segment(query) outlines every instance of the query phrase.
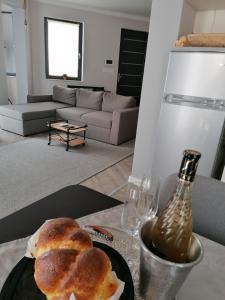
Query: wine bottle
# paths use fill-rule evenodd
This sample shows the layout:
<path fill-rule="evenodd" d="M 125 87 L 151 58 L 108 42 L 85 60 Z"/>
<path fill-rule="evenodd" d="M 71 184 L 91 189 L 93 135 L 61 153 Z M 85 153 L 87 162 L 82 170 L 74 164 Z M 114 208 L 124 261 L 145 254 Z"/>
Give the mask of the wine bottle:
<path fill-rule="evenodd" d="M 157 253 L 160 253 L 162 257 L 173 262 L 180 263 L 184 263 L 188 262 L 188 256 L 192 234 L 192 187 L 201 154 L 197 151 L 193 150 L 185 150 L 178 177 L 176 187 L 166 206 L 159 215 L 153 229 L 152 242 L 152 246 L 156 248 Z"/>

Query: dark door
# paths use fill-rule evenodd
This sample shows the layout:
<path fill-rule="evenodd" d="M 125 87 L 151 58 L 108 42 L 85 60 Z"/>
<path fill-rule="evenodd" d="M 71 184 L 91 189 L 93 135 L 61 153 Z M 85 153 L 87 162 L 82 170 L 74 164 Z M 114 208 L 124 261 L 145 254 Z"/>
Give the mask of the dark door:
<path fill-rule="evenodd" d="M 118 73 L 117 88 L 117 93 L 121 95 L 134 96 L 137 101 L 138 106 L 139 105 L 142 85 L 143 76 L 147 44 L 148 34 L 147 32 L 137 31 L 125 29 L 121 29 L 121 33 L 120 52 Z"/>

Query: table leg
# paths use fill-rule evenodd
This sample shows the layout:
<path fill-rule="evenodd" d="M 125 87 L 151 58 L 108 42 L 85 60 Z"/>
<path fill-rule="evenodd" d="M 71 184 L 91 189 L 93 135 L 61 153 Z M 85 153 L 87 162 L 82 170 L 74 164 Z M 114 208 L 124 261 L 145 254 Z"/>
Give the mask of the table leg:
<path fill-rule="evenodd" d="M 51 122 L 48 123 L 49 128 L 49 132 L 48 139 L 49 137 L 48 141 L 48 145 L 51 145 L 51 128 L 52 130 L 51 126 Z"/>
<path fill-rule="evenodd" d="M 86 130 L 84 130 L 84 136 L 83 137 L 85 142 L 86 136 Z M 81 144 L 84 146 L 85 146 L 85 143 Z"/>
<path fill-rule="evenodd" d="M 66 147 L 66 151 L 70 150 L 69 149 L 69 127 L 67 130 L 67 137 L 66 144 L 67 142 Z"/>

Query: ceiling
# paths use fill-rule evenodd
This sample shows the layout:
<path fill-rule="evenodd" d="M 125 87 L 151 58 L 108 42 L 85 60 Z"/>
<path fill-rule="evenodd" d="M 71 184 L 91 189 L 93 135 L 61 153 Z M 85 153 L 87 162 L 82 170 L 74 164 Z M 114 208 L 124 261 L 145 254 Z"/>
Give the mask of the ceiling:
<path fill-rule="evenodd" d="M 90 9 L 109 11 L 122 14 L 127 14 L 132 15 L 149 18 L 150 14 L 151 4 L 152 0 L 33 0 L 36 1 L 45 2 L 49 2 L 53 4 L 74 6 L 87 7 Z M 192 7 L 196 10 L 206 10 L 225 9 L 225 0 L 185 0 L 190 3 Z M 14 6 L 19 6 L 21 7 L 24 0 L 3 0 L 3 2 L 9 5 Z"/>
<path fill-rule="evenodd" d="M 116 13 L 120 13 L 127 14 L 149 18 L 150 14 L 152 0 L 33 0 L 36 1 L 48 2 L 52 1 L 54 4 L 77 5 L 83 7 L 87 7 L 90 9 L 95 9 L 100 10 L 111 11 Z M 206 10 L 225 9 L 225 0 L 185 0 L 190 3 L 192 7 L 196 10 Z M 8 1 L 20 1 L 18 0 L 5 0 Z M 171 1 L 167 0 L 165 1 Z"/>
<path fill-rule="evenodd" d="M 64 3 L 68 5 L 69 4 L 77 5 L 85 7 L 86 5 L 88 8 L 95 9 L 109 11 L 114 11 L 112 12 L 127 14 L 144 17 L 150 17 L 151 0 L 54 0 L 55 5 L 56 4 L 62 4 Z"/>
<path fill-rule="evenodd" d="M 187 0 L 187 2 L 188 2 L 192 5 L 195 10 L 213 10 L 217 9 L 218 10 L 225 9 L 225 0 Z"/>

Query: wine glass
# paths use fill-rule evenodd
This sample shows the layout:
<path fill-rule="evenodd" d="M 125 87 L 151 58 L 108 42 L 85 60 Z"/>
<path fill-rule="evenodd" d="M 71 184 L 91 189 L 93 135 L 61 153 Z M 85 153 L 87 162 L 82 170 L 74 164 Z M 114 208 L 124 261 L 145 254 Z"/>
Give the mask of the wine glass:
<path fill-rule="evenodd" d="M 140 187 L 140 197 L 138 203 L 138 209 L 137 207 L 140 217 L 141 221 L 144 222 L 149 219 L 154 218 L 158 210 L 159 193 L 160 185 L 160 178 L 157 177 L 152 175 L 153 176 L 147 176 L 145 175 L 142 179 Z"/>
<path fill-rule="evenodd" d="M 140 198 L 140 191 L 139 186 L 136 185 L 131 183 L 128 183 L 128 194 L 123 207 L 121 218 L 121 225 L 124 231 L 125 230 L 131 236 L 129 245 L 125 245 L 128 250 L 127 256 L 126 256 L 128 264 L 131 270 L 133 277 L 136 272 L 136 268 L 135 264 L 136 258 L 134 258 L 134 249 L 136 248 L 135 237 L 137 236 L 138 230 L 141 220 L 140 221 L 140 216 L 137 209 L 139 200 Z"/>
<path fill-rule="evenodd" d="M 125 201 L 123 209 L 121 218 L 121 222 L 122 228 L 126 230 L 128 232 L 133 236 L 134 236 L 138 229 L 140 222 L 140 216 L 138 212 L 138 203 L 140 199 L 140 190 L 138 186 L 132 183 L 128 183 L 128 195 Z"/>
<path fill-rule="evenodd" d="M 154 218 L 158 210 L 159 191 L 160 185 L 160 179 L 154 176 L 149 177 L 145 176 L 142 179 L 141 184 L 139 185 L 132 183 L 128 183 L 128 196 L 125 201 L 122 213 L 121 220 L 121 224 L 123 229 L 124 229 L 132 235 L 132 237 L 138 237 L 138 230 L 142 222 L 144 222 L 149 219 Z"/>

